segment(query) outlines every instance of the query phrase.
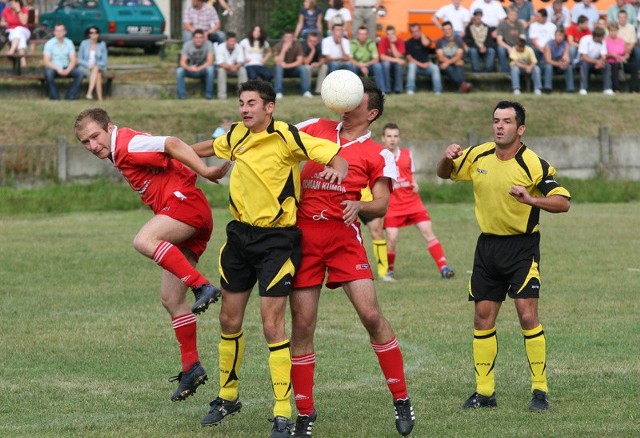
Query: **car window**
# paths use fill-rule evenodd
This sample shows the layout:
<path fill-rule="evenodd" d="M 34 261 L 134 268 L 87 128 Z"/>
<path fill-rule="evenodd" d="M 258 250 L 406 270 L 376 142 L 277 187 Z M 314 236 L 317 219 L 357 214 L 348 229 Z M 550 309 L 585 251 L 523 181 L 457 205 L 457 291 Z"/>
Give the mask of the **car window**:
<path fill-rule="evenodd" d="M 94 9 L 98 8 L 99 2 L 98 0 L 86 0 L 85 3 L 85 8 L 90 9 Z"/>
<path fill-rule="evenodd" d="M 62 8 L 66 8 L 77 9 L 82 7 L 82 1 L 80 0 L 64 0 L 60 3 L 59 7 Z"/>
<path fill-rule="evenodd" d="M 142 6 L 153 6 L 153 4 L 152 0 L 108 0 L 109 4 L 113 6 L 137 7 Z"/>

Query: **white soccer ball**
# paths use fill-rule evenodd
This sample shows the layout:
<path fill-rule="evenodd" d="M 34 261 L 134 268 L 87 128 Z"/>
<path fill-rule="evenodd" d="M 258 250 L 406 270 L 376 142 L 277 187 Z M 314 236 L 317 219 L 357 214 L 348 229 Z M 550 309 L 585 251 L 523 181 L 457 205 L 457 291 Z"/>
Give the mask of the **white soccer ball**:
<path fill-rule="evenodd" d="M 361 103 L 364 92 L 363 84 L 360 78 L 354 73 L 348 70 L 336 70 L 331 73 L 323 80 L 321 88 L 321 96 L 325 105 L 331 110 L 337 113 L 341 113 L 350 111 L 354 109 Z"/>

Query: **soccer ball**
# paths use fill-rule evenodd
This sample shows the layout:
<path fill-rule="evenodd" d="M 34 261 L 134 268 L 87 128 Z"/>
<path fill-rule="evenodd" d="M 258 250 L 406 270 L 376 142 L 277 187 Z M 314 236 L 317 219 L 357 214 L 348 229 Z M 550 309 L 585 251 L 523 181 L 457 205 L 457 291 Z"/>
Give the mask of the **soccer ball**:
<path fill-rule="evenodd" d="M 323 80 L 321 88 L 321 96 L 324 103 L 329 109 L 337 113 L 341 113 L 350 111 L 354 109 L 361 103 L 364 92 L 364 88 L 361 79 L 354 73 L 348 70 L 336 70 L 331 73 Z"/>

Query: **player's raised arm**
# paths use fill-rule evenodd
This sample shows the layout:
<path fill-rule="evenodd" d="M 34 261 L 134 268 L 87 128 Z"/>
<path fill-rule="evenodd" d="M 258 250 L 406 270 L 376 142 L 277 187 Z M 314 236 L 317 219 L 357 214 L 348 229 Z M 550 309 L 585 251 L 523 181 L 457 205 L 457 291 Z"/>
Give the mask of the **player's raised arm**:
<path fill-rule="evenodd" d="M 195 150 L 177 137 L 167 137 L 165 144 L 165 152 L 175 159 L 184 164 L 203 177 L 213 182 L 217 183 L 220 178 L 224 177 L 232 163 L 227 162 L 220 166 L 207 166 L 201 159 L 199 155 Z M 210 148 L 213 155 L 213 149 L 210 145 Z"/>
<path fill-rule="evenodd" d="M 346 177 L 348 172 L 348 162 L 343 158 L 337 155 L 335 155 L 322 172 L 320 172 L 319 176 L 333 183 L 337 184 L 341 184 Z"/>
<path fill-rule="evenodd" d="M 450 145 L 446 148 L 442 158 L 438 163 L 437 168 L 437 175 L 441 178 L 446 179 L 450 179 L 451 172 L 453 169 L 453 160 L 463 154 L 460 145 L 454 143 Z"/>
<path fill-rule="evenodd" d="M 191 147 L 196 153 L 200 157 L 207 157 L 216 156 L 213 148 L 213 141 L 210 139 L 192 145 Z"/>

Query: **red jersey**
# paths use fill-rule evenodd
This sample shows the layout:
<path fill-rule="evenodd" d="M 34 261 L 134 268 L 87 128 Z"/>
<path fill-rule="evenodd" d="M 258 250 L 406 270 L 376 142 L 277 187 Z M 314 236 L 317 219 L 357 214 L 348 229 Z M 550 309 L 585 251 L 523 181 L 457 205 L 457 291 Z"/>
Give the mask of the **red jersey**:
<path fill-rule="evenodd" d="M 572 36 L 574 40 L 575 43 L 577 44 L 583 36 L 588 35 L 589 35 L 593 32 L 587 28 L 586 30 L 582 31 L 581 31 L 575 23 L 572 23 L 566 30 L 566 34 L 568 38 L 568 36 Z"/>
<path fill-rule="evenodd" d="M 415 169 L 411 151 L 407 149 L 398 148 L 394 156 L 397 169 L 398 177 L 393 186 L 393 191 L 390 197 L 386 217 L 406 216 L 414 213 L 426 211 L 419 194 L 413 192 L 413 176 Z"/>
<path fill-rule="evenodd" d="M 297 125 L 298 129 L 313 136 L 335 141 L 341 148 L 339 155 L 348 162 L 349 168 L 347 178 L 340 184 L 332 184 L 316 175 L 325 168 L 320 164 L 308 160 L 301 171 L 302 196 L 296 217 L 315 220 L 322 219 L 343 221 L 343 207 L 340 203 L 345 200 L 361 200 L 361 190 L 367 187 L 372 187 L 380 177 L 390 177 L 390 190 L 392 190 L 392 183 L 397 177 L 396 167 L 391 152 L 371 139 L 371 131 L 353 141 L 348 141 L 340 138 L 339 133 L 342 125 L 335 121 L 324 119 L 311 119 Z"/>
<path fill-rule="evenodd" d="M 151 208 L 155 214 L 159 213 L 167 201 L 172 197 L 182 198 L 181 190 L 186 191 L 195 187 L 197 175 L 191 170 L 165 153 L 165 145 L 166 136 L 156 136 L 126 128 L 119 129 L 116 127 L 113 132 L 111 143 L 112 158 L 115 166 L 134 190 L 138 192 L 143 202 Z"/>

